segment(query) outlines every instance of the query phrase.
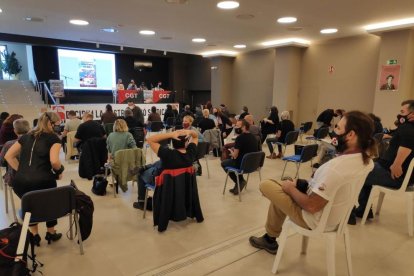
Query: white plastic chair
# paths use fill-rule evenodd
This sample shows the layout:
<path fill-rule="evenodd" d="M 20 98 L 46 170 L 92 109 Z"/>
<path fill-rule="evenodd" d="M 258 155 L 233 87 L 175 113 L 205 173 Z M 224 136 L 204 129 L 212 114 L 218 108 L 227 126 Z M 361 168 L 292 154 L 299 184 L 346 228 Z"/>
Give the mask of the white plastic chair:
<path fill-rule="evenodd" d="M 378 197 L 376 212 L 375 214 L 379 215 L 382 205 L 385 194 L 390 194 L 398 196 L 406 196 L 407 207 L 407 211 L 408 233 L 411 238 L 413 235 L 413 194 L 414 190 L 412 187 L 408 187 L 409 181 L 413 171 L 414 163 L 414 159 L 412 159 L 408 168 L 406 175 L 402 184 L 400 188 L 396 189 L 385 187 L 377 185 L 373 185 L 363 217 L 361 221 L 361 225 L 365 224 L 367 217 L 375 198 Z"/>
<path fill-rule="evenodd" d="M 347 222 L 361 188 L 362 184 L 360 182 L 352 184 L 352 195 L 345 204 L 347 207 L 347 211 L 342 217 L 336 230 L 330 231 L 325 231 L 327 221 L 330 214 L 333 202 L 330 200 L 324 208 L 320 221 L 317 227 L 312 230 L 303 228 L 297 225 L 289 219 L 286 219 L 283 226 L 281 234 L 278 240 L 279 246 L 272 270 L 274 274 L 277 272 L 286 243 L 288 237 L 294 234 L 299 234 L 303 235 L 302 240 L 302 247 L 301 254 L 306 254 L 309 237 L 324 239 L 326 243 L 327 269 L 329 276 L 335 275 L 335 242 L 337 237 L 339 236 L 344 238 L 345 248 L 347 261 L 348 275 L 353 275 L 352 268 L 351 252 L 349 234 L 347 226 Z M 338 186 L 335 193 L 338 191 L 341 186 Z"/>

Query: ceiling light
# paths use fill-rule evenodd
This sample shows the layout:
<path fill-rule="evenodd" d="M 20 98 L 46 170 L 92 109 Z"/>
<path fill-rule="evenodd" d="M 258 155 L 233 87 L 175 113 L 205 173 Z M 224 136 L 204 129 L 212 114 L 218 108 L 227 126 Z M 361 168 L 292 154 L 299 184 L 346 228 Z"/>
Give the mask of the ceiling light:
<path fill-rule="evenodd" d="M 22 19 L 29 22 L 42 22 L 44 21 L 43 18 L 35 17 L 26 17 Z"/>
<path fill-rule="evenodd" d="M 147 53 L 147 49 L 145 49 L 144 48 L 143 53 Z"/>
<path fill-rule="evenodd" d="M 297 18 L 293 17 L 283 17 L 278 19 L 277 18 L 277 22 L 282 24 L 286 24 L 293 23 L 297 21 Z"/>
<path fill-rule="evenodd" d="M 154 31 L 150 30 L 142 30 L 138 32 L 142 35 L 153 35 L 156 33 Z"/>
<path fill-rule="evenodd" d="M 167 51 L 163 51 L 163 55 L 166 56 L 167 55 Z"/>
<path fill-rule="evenodd" d="M 169 4 L 185 4 L 189 1 L 187 0 L 165 0 L 165 2 L 167 2 Z"/>
<path fill-rule="evenodd" d="M 365 30 L 368 31 L 381 31 L 385 30 L 396 29 L 396 27 L 406 27 L 413 26 L 414 24 L 414 18 L 405 18 L 407 19 L 402 19 L 398 20 L 385 22 L 373 24 L 365 26 L 364 27 Z"/>
<path fill-rule="evenodd" d="M 120 49 L 122 52 L 124 49 L 124 48 L 121 44 Z"/>
<path fill-rule="evenodd" d="M 193 37 L 192 42 L 199 43 L 207 42 L 206 41 L 206 39 L 202 38 L 194 38 Z"/>
<path fill-rule="evenodd" d="M 298 38 L 287 38 L 289 39 L 284 39 L 269 41 L 261 43 L 264 46 L 294 46 L 292 45 L 305 47 L 309 46 L 310 42 L 310 41 L 304 39 Z"/>
<path fill-rule="evenodd" d="M 240 4 L 238 3 L 240 2 L 234 1 L 222 1 L 217 4 L 217 6 L 218 8 L 223 9 L 233 9 L 238 8 Z"/>
<path fill-rule="evenodd" d="M 201 53 L 201 54 L 203 57 L 220 56 L 235 56 L 239 53 L 238 52 L 226 50 L 217 50 L 213 51 L 209 51 Z"/>
<path fill-rule="evenodd" d="M 335 28 L 329 28 L 327 29 L 322 29 L 320 32 L 320 33 L 325 34 L 332 34 L 337 32 L 339 31 Z"/>
<path fill-rule="evenodd" d="M 0 7 L 0 13 L 2 13 L 2 9 Z"/>
<path fill-rule="evenodd" d="M 233 47 L 239 49 L 246 48 L 246 45 L 242 44 L 236 44 L 238 45 L 234 45 Z"/>
<path fill-rule="evenodd" d="M 89 23 L 88 21 L 77 19 L 73 19 L 69 21 L 72 24 L 82 26 L 88 25 Z"/>
<path fill-rule="evenodd" d="M 107 27 L 109 28 L 102 28 L 101 31 L 111 33 L 119 32 L 118 31 L 117 29 L 112 27 Z"/>

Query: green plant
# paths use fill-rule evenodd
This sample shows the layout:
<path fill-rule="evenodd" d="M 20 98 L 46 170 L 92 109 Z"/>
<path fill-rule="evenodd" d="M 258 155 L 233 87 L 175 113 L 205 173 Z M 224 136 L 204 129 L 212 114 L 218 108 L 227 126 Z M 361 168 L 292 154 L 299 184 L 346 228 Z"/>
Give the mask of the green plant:
<path fill-rule="evenodd" d="M 9 75 L 9 76 L 18 74 L 22 71 L 22 67 L 16 57 L 16 53 L 14 51 L 10 54 L 6 51 L 5 51 L 1 53 L 2 58 L 1 59 L 0 65 L 0 69 Z"/>

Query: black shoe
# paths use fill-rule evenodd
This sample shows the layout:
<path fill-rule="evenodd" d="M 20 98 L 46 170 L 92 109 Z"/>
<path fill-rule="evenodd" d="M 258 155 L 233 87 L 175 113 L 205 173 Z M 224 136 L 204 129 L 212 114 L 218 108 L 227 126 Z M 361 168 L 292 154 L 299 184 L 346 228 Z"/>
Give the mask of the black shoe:
<path fill-rule="evenodd" d="M 56 232 L 52 234 L 53 233 L 47 232 L 46 237 L 45 235 L 45 240 L 47 240 L 49 245 L 53 240 L 54 242 L 59 240 L 60 238 L 61 240 L 62 234 L 60 233 L 56 233 Z"/>
<path fill-rule="evenodd" d="M 312 167 L 317 169 L 318 167 L 319 169 L 320 165 L 319 163 L 316 163 L 312 165 Z"/>
<path fill-rule="evenodd" d="M 356 225 L 356 216 L 354 212 L 355 211 L 352 211 L 348 220 L 348 224 L 351 225 Z"/>
<path fill-rule="evenodd" d="M 259 249 L 263 249 L 267 251 L 269 253 L 275 255 L 277 252 L 278 247 L 278 243 L 266 234 L 265 234 L 261 237 L 257 237 L 251 236 L 249 239 L 250 244 L 254 247 Z"/>
<path fill-rule="evenodd" d="M 144 201 L 142 200 L 143 201 L 139 200 L 141 201 L 135 202 L 133 203 L 133 207 L 136 209 L 144 210 Z M 149 211 L 152 211 L 152 197 L 149 197 L 147 200 L 147 208 L 145 208 Z"/>
<path fill-rule="evenodd" d="M 33 241 L 36 246 L 40 246 L 40 244 L 41 238 L 39 234 L 37 234 L 33 236 Z"/>
<path fill-rule="evenodd" d="M 244 180 L 240 182 L 240 192 L 244 189 L 247 184 L 248 183 Z M 238 194 L 237 184 L 233 189 L 235 190 L 231 191 L 229 192 L 231 192 L 235 195 L 239 195 Z"/>

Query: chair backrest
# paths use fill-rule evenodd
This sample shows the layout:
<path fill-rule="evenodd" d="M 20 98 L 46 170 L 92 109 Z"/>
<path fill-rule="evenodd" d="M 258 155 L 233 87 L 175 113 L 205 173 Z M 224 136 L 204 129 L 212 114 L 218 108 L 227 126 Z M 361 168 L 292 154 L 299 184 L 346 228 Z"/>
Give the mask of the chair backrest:
<path fill-rule="evenodd" d="M 317 131 L 316 136 L 315 138 L 318 139 L 322 139 L 326 137 L 327 135 L 328 137 L 329 132 L 329 128 L 327 127 L 322 127 Z"/>
<path fill-rule="evenodd" d="M 289 131 L 286 135 L 285 139 L 285 143 L 286 147 L 288 145 L 294 144 L 297 140 L 299 135 L 299 131 Z"/>
<path fill-rule="evenodd" d="M 317 144 L 313 144 L 311 145 L 307 145 L 302 148 L 301 156 L 300 161 L 302 163 L 310 161 L 311 159 L 317 155 L 318 146 Z"/>
<path fill-rule="evenodd" d="M 114 123 L 108 123 L 104 125 L 104 128 L 107 135 L 108 135 L 113 132 L 113 129 Z"/>
<path fill-rule="evenodd" d="M 250 173 L 255 171 L 262 166 L 263 166 L 264 161 L 265 153 L 261 151 L 257 152 L 253 152 L 245 154 L 243 157 L 240 168 L 244 173 Z"/>
<path fill-rule="evenodd" d="M 164 130 L 164 126 L 163 122 L 159 121 L 155 121 L 151 122 L 149 127 L 150 127 L 151 132 L 158 132 L 162 130 L 163 128 Z"/>
<path fill-rule="evenodd" d="M 303 125 L 303 133 L 306 133 L 312 128 L 313 122 L 305 122 Z"/>
<path fill-rule="evenodd" d="M 409 183 L 413 172 L 414 162 L 414 157 L 410 162 L 409 166 L 406 173 L 405 177 L 402 184 L 399 190 L 406 191 L 408 185 L 410 184 L 414 184 L 414 183 Z"/>
<path fill-rule="evenodd" d="M 129 131 L 132 135 L 133 136 L 135 141 L 138 148 L 143 148 L 144 143 L 145 139 L 145 133 L 144 128 L 140 127 L 137 127 L 129 129 Z"/>
<path fill-rule="evenodd" d="M 197 159 L 205 158 L 203 157 L 207 154 L 208 154 L 210 146 L 210 143 L 206 142 L 199 142 L 197 145 Z"/>
<path fill-rule="evenodd" d="M 32 217 L 31 222 L 43 222 L 53 220 L 64 216 L 70 213 L 76 207 L 75 196 L 75 190 L 71 185 L 48 189 L 33 191 L 27 193 L 23 195 L 21 202 L 23 216 L 26 212 L 30 212 Z"/>

